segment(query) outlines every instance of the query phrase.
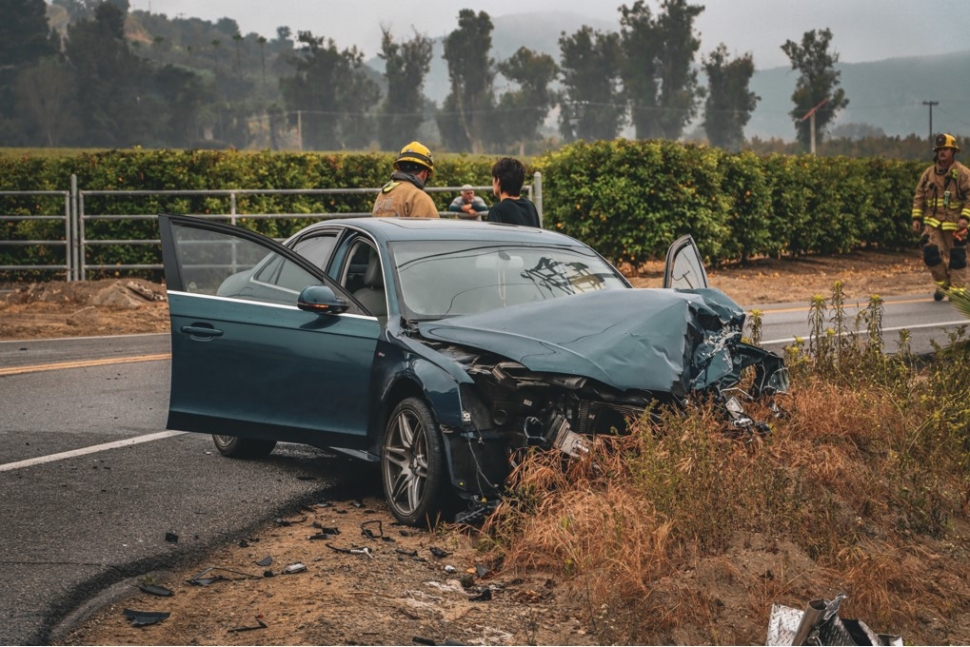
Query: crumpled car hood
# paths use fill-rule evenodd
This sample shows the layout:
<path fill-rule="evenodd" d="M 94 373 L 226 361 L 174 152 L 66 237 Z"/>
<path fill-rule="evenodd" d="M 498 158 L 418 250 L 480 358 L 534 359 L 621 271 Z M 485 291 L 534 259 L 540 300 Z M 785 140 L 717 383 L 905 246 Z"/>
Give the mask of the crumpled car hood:
<path fill-rule="evenodd" d="M 728 376 L 737 381 L 739 371 L 730 350 L 743 328 L 744 312 L 731 300 L 717 289 L 681 291 L 658 289 L 622 289 L 587 293 L 418 324 L 420 333 L 426 339 L 457 344 L 497 354 L 516 361 L 533 371 L 582 376 L 596 380 L 619 390 L 645 390 L 682 396 L 691 391 L 703 389 Z"/>

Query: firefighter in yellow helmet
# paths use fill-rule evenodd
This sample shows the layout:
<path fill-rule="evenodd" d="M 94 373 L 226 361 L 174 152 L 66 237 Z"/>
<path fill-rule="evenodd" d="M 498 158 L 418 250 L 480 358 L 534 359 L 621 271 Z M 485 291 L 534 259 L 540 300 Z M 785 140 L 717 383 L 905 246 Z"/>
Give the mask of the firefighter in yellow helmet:
<path fill-rule="evenodd" d="M 923 259 L 937 285 L 933 298 L 939 302 L 945 297 L 941 289 L 965 290 L 967 286 L 967 227 L 970 220 L 970 169 L 955 160 L 955 153 L 960 150 L 955 139 L 951 134 L 941 134 L 936 137 L 934 164 L 924 171 L 917 185 L 912 212 L 913 231 L 922 232 Z"/>
<path fill-rule="evenodd" d="M 375 201 L 372 213 L 375 217 L 403 217 L 440 218 L 439 213 L 432 199 L 425 191 L 425 186 L 433 174 L 434 164 L 430 149 L 415 140 L 404 147 L 394 162 L 395 171 L 391 176 L 389 182 L 383 186 Z"/>

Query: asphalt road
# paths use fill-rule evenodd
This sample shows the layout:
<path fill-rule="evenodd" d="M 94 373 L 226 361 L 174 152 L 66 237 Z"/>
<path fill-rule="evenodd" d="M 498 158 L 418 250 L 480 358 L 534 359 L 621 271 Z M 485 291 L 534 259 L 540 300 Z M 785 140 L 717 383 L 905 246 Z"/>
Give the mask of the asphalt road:
<path fill-rule="evenodd" d="M 301 504 L 327 498 L 335 484 L 365 480 L 365 493 L 379 494 L 379 483 L 349 460 L 297 445 L 281 445 L 268 460 L 245 462 L 219 457 L 207 436 L 165 431 L 170 373 L 168 335 L 131 336 L 0 343 L 0 541 L 0 564 L 4 570 L 0 601 L 6 621 L 0 624 L 0 644 L 48 644 L 79 615 L 76 611 L 113 588 L 129 586 L 140 576 L 195 561 L 221 545 L 248 537 L 257 526 Z M 893 352 L 900 328 L 912 331 L 914 352 L 930 352 L 931 339 L 945 345 L 948 331 L 969 322 L 947 302 L 935 303 L 927 297 L 899 297 L 886 301 L 883 323 L 887 350 Z M 776 350 L 808 334 L 808 305 L 757 306 L 764 313 L 763 344 Z M 851 323 L 863 303 L 845 309 Z M 165 540 L 167 535 L 177 535 L 177 542 Z"/>
<path fill-rule="evenodd" d="M 909 330 L 911 351 L 917 354 L 925 354 L 933 351 L 933 341 L 945 347 L 949 342 L 949 334 L 955 332 L 959 327 L 970 325 L 970 321 L 947 301 L 935 302 L 930 296 L 920 296 L 886 297 L 883 309 L 883 341 L 886 352 L 893 353 L 897 351 L 901 330 Z M 803 338 L 807 347 L 810 328 L 808 320 L 809 313 L 808 304 L 777 304 L 745 307 L 746 312 L 755 307 L 763 312 L 762 345 L 776 352 L 793 343 L 796 338 Z M 859 312 L 867 307 L 867 301 L 848 300 L 843 311 L 850 330 L 856 330 L 856 318 Z M 865 336 L 865 324 L 861 324 L 861 334 Z"/>
<path fill-rule="evenodd" d="M 167 353 L 167 335 L 99 339 L 0 343 L 0 552 L 2 570 L 0 644 L 49 644 L 66 627 L 61 622 L 87 601 L 107 591 L 111 585 L 197 560 L 214 548 L 249 536 L 259 524 L 305 504 L 333 497 L 332 484 L 350 481 L 351 461 L 298 445 L 281 445 L 267 461 L 235 461 L 217 455 L 208 436 L 165 431 L 170 371 L 167 358 L 133 362 L 119 360 L 130 356 Z M 69 363 L 56 370 L 4 373 L 51 362 Z M 177 535 L 177 543 L 166 539 L 167 534 Z M 83 365 L 99 358 L 103 363 Z"/>

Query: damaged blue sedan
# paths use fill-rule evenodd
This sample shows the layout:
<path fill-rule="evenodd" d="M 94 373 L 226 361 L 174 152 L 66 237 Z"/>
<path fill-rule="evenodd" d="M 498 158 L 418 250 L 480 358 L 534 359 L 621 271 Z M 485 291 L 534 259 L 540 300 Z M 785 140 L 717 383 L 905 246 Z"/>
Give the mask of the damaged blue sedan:
<path fill-rule="evenodd" d="M 161 215 L 159 219 L 172 328 L 172 377 L 168 428 L 212 434 L 218 451 L 229 457 L 256 458 L 269 454 L 278 442 L 296 442 L 343 452 L 380 465 L 386 500 L 398 521 L 416 526 L 458 512 L 467 517 L 500 499 L 515 451 L 532 446 L 581 454 L 588 436 L 624 432 L 629 422 L 660 403 L 683 404 L 697 396 L 710 395 L 723 405 L 727 421 L 739 427 L 753 425 L 735 394 L 745 368 L 754 368 L 748 397 L 771 396 L 787 389 L 787 375 L 781 357 L 741 341 L 745 312 L 720 291 L 711 289 L 694 242 L 685 236 L 669 249 L 663 289 L 634 289 L 614 267 L 588 246 L 556 232 L 501 224 L 440 220 L 356 218 L 315 223 L 281 243 L 242 228 L 187 216 Z"/>

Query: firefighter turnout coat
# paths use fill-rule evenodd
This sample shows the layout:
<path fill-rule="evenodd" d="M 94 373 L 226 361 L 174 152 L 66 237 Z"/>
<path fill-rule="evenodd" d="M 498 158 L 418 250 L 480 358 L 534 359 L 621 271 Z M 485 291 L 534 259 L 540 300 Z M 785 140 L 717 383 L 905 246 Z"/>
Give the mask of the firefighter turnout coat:
<path fill-rule="evenodd" d="M 399 217 L 440 218 L 439 213 L 431 197 L 421 188 L 413 182 L 418 179 L 396 171 L 391 177 L 391 181 L 384 185 L 377 197 L 374 204 L 372 215 L 376 217 Z"/>
<path fill-rule="evenodd" d="M 961 218 L 970 220 L 970 169 L 955 160 L 946 172 L 941 173 L 935 164 L 924 171 L 917 185 L 912 212 L 912 219 L 933 228 L 954 232 L 962 228 L 959 222 Z"/>

